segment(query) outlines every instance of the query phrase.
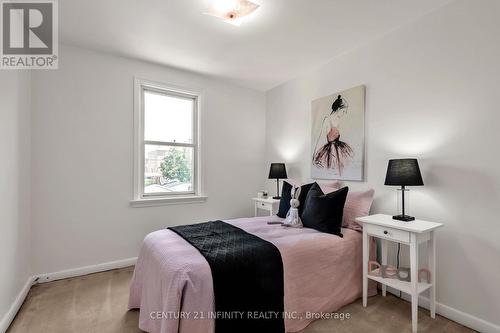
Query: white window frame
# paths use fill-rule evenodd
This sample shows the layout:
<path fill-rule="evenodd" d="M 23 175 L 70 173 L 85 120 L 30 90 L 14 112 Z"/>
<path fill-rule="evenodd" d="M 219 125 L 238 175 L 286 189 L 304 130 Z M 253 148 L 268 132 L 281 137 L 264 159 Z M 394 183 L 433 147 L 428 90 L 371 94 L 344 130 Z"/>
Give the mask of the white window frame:
<path fill-rule="evenodd" d="M 158 205 L 184 203 L 204 202 L 208 198 L 202 194 L 201 162 L 200 127 L 200 113 L 202 101 L 202 92 L 199 90 L 188 89 L 143 79 L 138 78 L 134 78 L 134 196 L 131 205 L 135 207 L 154 206 Z M 193 143 L 191 144 L 149 141 L 144 140 L 144 91 L 151 91 L 185 98 L 194 99 L 193 122 Z M 164 193 L 144 194 L 145 144 L 191 147 L 193 148 L 193 191 L 185 192 Z"/>

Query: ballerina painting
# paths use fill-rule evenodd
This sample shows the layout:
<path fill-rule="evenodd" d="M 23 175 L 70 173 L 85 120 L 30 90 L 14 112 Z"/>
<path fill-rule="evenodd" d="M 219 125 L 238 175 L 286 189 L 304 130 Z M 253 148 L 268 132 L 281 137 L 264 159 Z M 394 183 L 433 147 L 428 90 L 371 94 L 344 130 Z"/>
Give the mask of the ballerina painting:
<path fill-rule="evenodd" d="M 360 86 L 312 101 L 312 162 L 311 169 L 312 179 L 363 180 L 364 135 L 364 86 Z"/>

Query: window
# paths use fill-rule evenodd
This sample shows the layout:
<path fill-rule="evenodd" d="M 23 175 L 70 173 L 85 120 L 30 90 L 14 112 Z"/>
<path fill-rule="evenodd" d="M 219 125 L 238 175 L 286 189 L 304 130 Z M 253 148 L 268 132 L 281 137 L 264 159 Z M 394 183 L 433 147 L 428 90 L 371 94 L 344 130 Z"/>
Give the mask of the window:
<path fill-rule="evenodd" d="M 198 116 L 200 101 L 200 94 L 182 89 L 168 87 L 161 84 L 136 79 L 135 90 L 135 125 L 136 131 L 135 160 L 135 197 L 132 203 L 173 200 L 176 202 L 203 198 L 200 194 L 198 124 Z"/>

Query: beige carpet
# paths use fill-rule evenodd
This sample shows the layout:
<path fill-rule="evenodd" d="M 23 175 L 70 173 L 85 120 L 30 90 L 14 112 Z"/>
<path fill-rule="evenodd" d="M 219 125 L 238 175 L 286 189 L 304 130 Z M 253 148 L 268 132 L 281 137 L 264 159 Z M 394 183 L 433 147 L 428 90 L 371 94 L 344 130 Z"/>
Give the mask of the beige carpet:
<path fill-rule="evenodd" d="M 69 333 L 73 332 L 92 333 L 122 333 L 143 332 L 138 329 L 138 311 L 127 311 L 128 289 L 134 267 L 122 269 L 37 285 L 32 288 L 25 302 L 10 328 L 8 333 Z M 317 320 L 300 333 L 353 332 L 411 332 L 410 313 L 410 304 L 393 296 L 382 297 L 376 296 L 368 299 L 368 308 L 363 308 L 360 301 L 351 304 L 338 311 L 350 315 L 350 319 L 340 320 Z M 419 332 L 474 332 L 469 329 L 439 316 L 433 320 L 429 317 L 428 311 L 421 309 L 419 315 Z"/>

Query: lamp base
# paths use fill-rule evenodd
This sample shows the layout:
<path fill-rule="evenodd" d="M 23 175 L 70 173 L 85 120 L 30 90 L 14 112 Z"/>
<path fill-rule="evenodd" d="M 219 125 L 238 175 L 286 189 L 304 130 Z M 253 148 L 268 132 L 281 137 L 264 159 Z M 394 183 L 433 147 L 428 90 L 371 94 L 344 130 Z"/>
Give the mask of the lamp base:
<path fill-rule="evenodd" d="M 281 197 L 279 196 L 274 196 L 271 198 L 276 199 L 281 199 Z"/>
<path fill-rule="evenodd" d="M 402 221 L 404 222 L 408 222 L 416 220 L 414 219 L 416 218 L 411 216 L 405 215 L 397 215 L 392 217 L 394 218 L 392 219 Z"/>

